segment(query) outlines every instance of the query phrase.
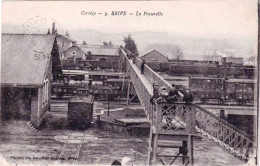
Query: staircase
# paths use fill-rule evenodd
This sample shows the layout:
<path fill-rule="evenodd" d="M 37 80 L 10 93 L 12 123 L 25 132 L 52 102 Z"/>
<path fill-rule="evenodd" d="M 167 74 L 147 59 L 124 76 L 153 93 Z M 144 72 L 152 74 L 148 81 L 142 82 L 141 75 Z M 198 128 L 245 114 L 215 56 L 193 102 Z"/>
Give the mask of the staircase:
<path fill-rule="evenodd" d="M 58 100 L 52 100 L 51 103 L 51 112 L 56 113 L 67 113 L 68 111 L 68 101 Z"/>

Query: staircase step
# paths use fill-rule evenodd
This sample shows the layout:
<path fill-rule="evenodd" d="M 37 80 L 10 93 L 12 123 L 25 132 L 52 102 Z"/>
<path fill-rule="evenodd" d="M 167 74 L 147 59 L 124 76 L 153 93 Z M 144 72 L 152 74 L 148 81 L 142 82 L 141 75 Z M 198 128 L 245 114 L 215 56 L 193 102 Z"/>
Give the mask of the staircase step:
<path fill-rule="evenodd" d="M 158 157 L 183 157 L 188 158 L 188 156 L 178 155 L 179 156 L 175 155 L 171 155 L 161 154 L 157 154 Z"/>
<path fill-rule="evenodd" d="M 183 146 L 179 145 L 158 145 L 158 147 L 163 148 L 181 148 Z"/>

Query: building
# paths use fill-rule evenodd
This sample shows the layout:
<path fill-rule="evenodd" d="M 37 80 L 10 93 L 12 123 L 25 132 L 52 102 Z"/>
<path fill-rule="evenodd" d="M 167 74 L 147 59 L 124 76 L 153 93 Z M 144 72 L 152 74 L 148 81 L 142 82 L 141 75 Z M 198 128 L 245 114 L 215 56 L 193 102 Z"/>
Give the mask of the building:
<path fill-rule="evenodd" d="M 105 62 L 118 62 L 119 58 L 119 50 L 117 46 L 110 46 L 100 45 L 96 45 L 80 44 L 79 47 L 86 53 L 90 52 L 92 56 L 92 60 L 96 61 Z"/>
<path fill-rule="evenodd" d="M 1 120 L 12 119 L 24 119 L 30 121 L 34 126 L 39 128 L 46 114 L 50 107 L 51 85 L 52 80 L 58 79 L 62 72 L 59 51 L 57 43 L 56 36 L 51 34 L 2 34 L 1 74 L 1 108 L 0 112 Z"/>
<path fill-rule="evenodd" d="M 225 63 L 231 65 L 231 64 L 236 65 L 243 65 L 244 63 L 243 58 L 235 57 L 221 57 L 221 65 L 224 65 L 224 60 L 225 62 Z"/>
<path fill-rule="evenodd" d="M 141 59 L 145 60 L 147 62 L 167 62 L 169 61 L 168 57 L 161 53 L 156 50 L 151 50 L 153 51 L 150 51 L 142 56 L 141 55 Z"/>
<path fill-rule="evenodd" d="M 87 53 L 84 52 L 81 48 L 76 45 L 74 45 L 72 46 L 66 50 L 64 51 L 63 52 L 63 58 L 73 58 L 71 57 L 75 58 L 79 58 L 83 60 L 86 60 Z"/>

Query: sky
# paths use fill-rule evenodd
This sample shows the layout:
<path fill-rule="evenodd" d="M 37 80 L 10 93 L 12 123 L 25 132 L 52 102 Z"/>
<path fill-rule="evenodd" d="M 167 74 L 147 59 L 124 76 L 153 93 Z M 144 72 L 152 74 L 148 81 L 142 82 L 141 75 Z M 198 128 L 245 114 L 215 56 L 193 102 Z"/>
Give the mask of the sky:
<path fill-rule="evenodd" d="M 39 29 L 45 26 L 49 28 L 54 19 L 59 29 L 63 32 L 69 29 L 91 29 L 107 33 L 118 33 L 144 31 L 165 32 L 171 32 L 195 36 L 227 37 L 257 38 L 257 0 L 212 0 L 186 1 L 134 1 L 122 2 L 116 1 L 112 2 L 98 1 L 57 1 L 53 2 L 45 1 L 18 1 L 2 2 L 2 32 L 10 32 L 10 30 L 19 32 L 25 29 Z M 145 11 L 149 13 L 154 12 L 154 13 L 161 12 L 163 16 L 136 16 L 137 11 L 143 13 Z M 111 11 L 127 11 L 127 16 L 111 16 Z M 29 24 L 33 18 L 39 18 L 44 21 L 43 25 L 35 23 Z M 102 15 L 81 15 L 82 11 L 91 12 L 102 13 Z M 105 11 L 110 15 L 104 16 Z M 10 26 L 17 27 L 13 29 L 9 28 Z M 133 16 L 128 14 L 133 12 Z"/>

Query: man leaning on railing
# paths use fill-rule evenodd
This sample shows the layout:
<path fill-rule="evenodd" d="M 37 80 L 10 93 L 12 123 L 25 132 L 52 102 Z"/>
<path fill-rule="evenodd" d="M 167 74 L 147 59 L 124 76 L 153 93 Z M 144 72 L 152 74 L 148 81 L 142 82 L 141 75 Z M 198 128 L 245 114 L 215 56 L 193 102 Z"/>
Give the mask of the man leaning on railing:
<path fill-rule="evenodd" d="M 179 98 L 184 96 L 183 95 L 183 94 L 180 93 L 176 88 L 175 84 L 172 84 L 172 85 L 167 97 L 167 102 L 169 103 L 173 103 L 178 102 Z"/>

